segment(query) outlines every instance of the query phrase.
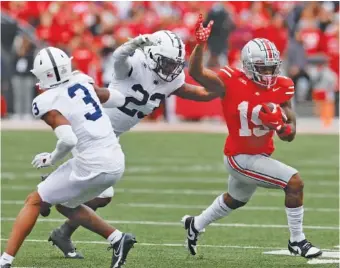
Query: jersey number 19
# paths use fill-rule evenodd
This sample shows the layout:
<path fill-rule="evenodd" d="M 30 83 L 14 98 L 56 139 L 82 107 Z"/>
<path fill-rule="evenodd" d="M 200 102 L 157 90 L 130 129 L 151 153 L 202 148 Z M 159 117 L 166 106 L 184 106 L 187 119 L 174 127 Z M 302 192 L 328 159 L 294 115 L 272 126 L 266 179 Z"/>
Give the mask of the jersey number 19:
<path fill-rule="evenodd" d="M 265 126 L 262 125 L 262 121 L 259 118 L 259 113 L 262 107 L 262 105 L 258 105 L 254 107 L 251 114 L 251 118 L 248 118 L 248 110 L 249 102 L 245 101 L 242 101 L 238 106 L 239 113 L 240 117 L 241 128 L 239 130 L 239 135 L 242 136 L 250 136 L 254 135 L 258 137 L 262 136 L 270 132 L 270 129 Z M 255 128 L 251 129 L 250 130 L 248 122 L 250 121 L 259 127 L 253 127 Z"/>

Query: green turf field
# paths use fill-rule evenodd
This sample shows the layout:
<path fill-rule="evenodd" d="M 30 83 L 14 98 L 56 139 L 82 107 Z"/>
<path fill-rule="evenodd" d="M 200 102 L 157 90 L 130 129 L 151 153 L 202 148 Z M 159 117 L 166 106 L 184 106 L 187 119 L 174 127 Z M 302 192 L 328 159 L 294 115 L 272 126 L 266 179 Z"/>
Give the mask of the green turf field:
<path fill-rule="evenodd" d="M 222 150 L 224 142 L 224 135 L 212 134 L 135 133 L 127 133 L 121 139 L 127 162 L 124 179 L 116 186 L 116 196 L 109 206 L 99 211 L 100 215 L 123 231 L 134 232 L 139 242 L 130 253 L 126 268 L 170 268 L 179 267 L 194 268 L 251 267 L 262 268 L 285 267 L 339 267 L 339 264 L 310 265 L 302 258 L 288 256 L 266 255 L 262 252 L 286 249 L 289 236 L 283 203 L 283 193 L 279 190 L 270 190 L 260 189 L 246 207 L 232 213 L 229 217 L 219 221 L 220 225 L 210 226 L 200 240 L 199 257 L 189 257 L 183 245 L 185 237 L 184 229 L 178 224 L 184 214 L 197 214 L 214 200 L 216 196 L 226 189 L 227 176 L 223 164 Z M 335 250 L 339 243 L 339 196 L 338 175 L 339 151 L 338 136 L 299 135 L 293 143 L 277 142 L 277 150 L 274 157 L 296 167 L 300 172 L 305 182 L 305 231 L 307 238 L 324 249 Z M 3 131 L 2 136 L 2 182 L 1 200 L 2 218 L 1 239 L 2 251 L 14 220 L 27 194 L 34 189 L 39 180 L 40 171 L 34 170 L 30 164 L 34 155 L 41 152 L 54 150 L 55 138 L 52 132 L 17 132 Z M 79 229 L 73 237 L 79 250 L 85 255 L 86 260 L 64 260 L 57 249 L 49 245 L 46 241 L 50 231 L 61 223 L 64 218 L 54 210 L 48 218 L 41 218 L 23 246 L 14 263 L 14 267 L 73 267 L 77 268 L 96 267 L 109 267 L 111 252 L 106 251 L 107 246 L 106 241 L 84 229 Z"/>

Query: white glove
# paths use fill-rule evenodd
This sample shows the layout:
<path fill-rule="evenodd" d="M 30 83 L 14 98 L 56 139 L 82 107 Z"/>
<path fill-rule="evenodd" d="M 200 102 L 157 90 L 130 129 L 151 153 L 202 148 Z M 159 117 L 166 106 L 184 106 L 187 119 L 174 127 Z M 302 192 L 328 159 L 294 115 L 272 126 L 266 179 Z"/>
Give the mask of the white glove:
<path fill-rule="evenodd" d="M 150 39 L 151 35 L 150 34 L 146 34 L 144 35 L 140 35 L 134 38 L 133 41 L 136 45 L 142 48 L 144 48 L 146 46 L 151 46 L 155 45 Z"/>
<path fill-rule="evenodd" d="M 41 153 L 36 155 L 33 160 L 31 164 L 36 168 L 38 169 L 48 167 L 53 165 L 51 155 L 52 154 L 48 153 L 44 152 L 46 153 Z"/>

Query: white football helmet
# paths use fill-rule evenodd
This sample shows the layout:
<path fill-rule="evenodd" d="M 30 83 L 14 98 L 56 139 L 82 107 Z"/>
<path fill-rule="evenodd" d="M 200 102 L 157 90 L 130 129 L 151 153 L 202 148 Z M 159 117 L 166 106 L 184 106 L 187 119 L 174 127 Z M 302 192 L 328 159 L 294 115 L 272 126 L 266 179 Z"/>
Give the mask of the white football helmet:
<path fill-rule="evenodd" d="M 173 81 L 183 70 L 185 62 L 185 46 L 182 40 L 174 33 L 166 30 L 162 30 L 154 33 L 149 36 L 149 39 L 155 44 L 152 46 L 148 46 L 144 47 L 144 52 L 146 55 L 147 61 L 150 69 L 154 70 L 161 79 L 167 82 Z"/>
<path fill-rule="evenodd" d="M 72 74 L 72 68 L 71 63 L 72 57 L 68 57 L 66 53 L 60 49 L 53 47 L 48 47 L 39 51 L 34 60 L 33 68 L 31 71 L 39 80 L 39 84 L 40 88 L 45 89 L 49 89 L 57 86 L 65 82 L 69 79 Z"/>
<path fill-rule="evenodd" d="M 262 38 L 255 38 L 247 43 L 243 48 L 241 54 L 242 67 L 244 71 L 248 78 L 252 80 L 256 83 L 267 88 L 272 87 L 276 83 L 278 75 L 280 74 L 280 69 L 282 62 L 280 58 L 280 53 L 277 49 L 274 43 L 266 39 Z"/>

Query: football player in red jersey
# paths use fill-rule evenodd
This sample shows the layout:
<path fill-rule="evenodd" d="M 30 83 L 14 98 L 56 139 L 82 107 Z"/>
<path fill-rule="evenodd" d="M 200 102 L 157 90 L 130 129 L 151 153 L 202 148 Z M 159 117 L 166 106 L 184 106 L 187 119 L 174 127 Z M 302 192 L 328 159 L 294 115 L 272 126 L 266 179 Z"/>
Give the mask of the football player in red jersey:
<path fill-rule="evenodd" d="M 274 150 L 273 141 L 273 136 L 276 132 L 280 139 L 289 142 L 294 139 L 296 131 L 295 115 L 291 108 L 290 100 L 294 93 L 294 85 L 291 79 L 279 75 L 281 63 L 279 52 L 273 43 L 266 39 L 257 38 L 250 41 L 242 48 L 241 57 L 243 66 L 241 70 L 232 68 L 228 66 L 223 67 L 218 74 L 203 67 L 202 61 L 205 44 L 210 34 L 212 22 L 204 29 L 202 22 L 202 16 L 200 16 L 196 28 L 196 38 L 197 44 L 190 58 L 189 73 L 194 79 L 211 92 L 218 92 L 221 99 L 225 118 L 229 132 L 224 149 L 224 162 L 229 173 L 228 192 L 222 194 L 206 209 L 198 216 L 184 216 L 182 221 L 187 232 L 187 244 L 190 254 L 197 255 L 196 247 L 199 234 L 211 223 L 228 215 L 234 210 L 245 205 L 253 195 L 257 187 L 261 187 L 284 190 L 286 211 L 290 233 L 288 248 L 291 253 L 307 258 L 313 258 L 321 255 L 322 251 L 306 240 L 302 225 L 304 212 L 303 205 L 303 182 L 297 170 L 270 157 Z"/>

